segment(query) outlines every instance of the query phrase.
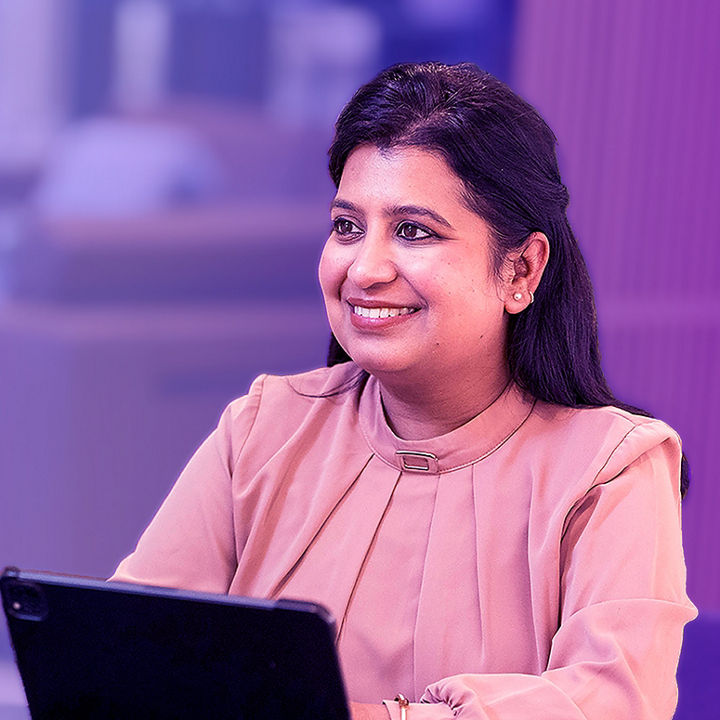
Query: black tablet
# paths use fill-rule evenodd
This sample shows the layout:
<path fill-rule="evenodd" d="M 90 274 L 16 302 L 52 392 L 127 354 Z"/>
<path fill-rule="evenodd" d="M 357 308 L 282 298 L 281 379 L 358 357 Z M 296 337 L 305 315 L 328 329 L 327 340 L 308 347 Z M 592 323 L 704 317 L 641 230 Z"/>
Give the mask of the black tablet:
<path fill-rule="evenodd" d="M 286 600 L 270 601 L 127 584 L 6 568 L 0 580 L 2 598 L 17 662 L 33 718 L 171 718 L 175 719 L 232 718 L 247 720 L 347 720 L 349 714 L 334 642 L 334 623 L 327 610 L 313 603 Z"/>

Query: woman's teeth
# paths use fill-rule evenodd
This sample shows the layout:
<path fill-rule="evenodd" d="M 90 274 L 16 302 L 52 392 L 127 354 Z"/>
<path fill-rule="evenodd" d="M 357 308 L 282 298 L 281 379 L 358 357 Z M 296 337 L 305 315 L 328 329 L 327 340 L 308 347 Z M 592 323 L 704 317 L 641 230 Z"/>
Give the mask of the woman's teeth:
<path fill-rule="evenodd" d="M 415 312 L 416 308 L 404 307 L 375 307 L 371 308 L 359 306 L 353 306 L 353 313 L 356 315 L 367 318 L 384 318 L 400 316 Z"/>

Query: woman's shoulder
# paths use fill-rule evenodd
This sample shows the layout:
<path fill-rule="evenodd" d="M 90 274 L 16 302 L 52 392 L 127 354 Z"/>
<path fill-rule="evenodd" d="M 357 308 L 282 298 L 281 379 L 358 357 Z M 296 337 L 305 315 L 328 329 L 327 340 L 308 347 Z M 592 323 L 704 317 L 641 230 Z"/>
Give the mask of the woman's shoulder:
<path fill-rule="evenodd" d="M 665 439 L 679 439 L 676 431 L 665 422 L 656 418 L 638 414 L 615 406 L 586 407 L 574 408 L 537 401 L 533 413 L 538 427 L 548 432 L 557 432 L 564 435 L 581 436 L 598 439 L 605 438 L 618 441 L 631 435 L 654 437 L 661 441 Z"/>
<path fill-rule="evenodd" d="M 535 405 L 529 429 L 531 443 L 538 454 L 548 458 L 549 463 L 579 477 L 583 476 L 593 484 L 604 481 L 619 474 L 625 468 L 650 455 L 665 458 L 666 462 L 679 467 L 681 442 L 675 430 L 662 420 L 633 413 L 615 406 L 570 408 L 538 401 Z"/>
<path fill-rule="evenodd" d="M 285 424 L 297 422 L 309 412 L 322 408 L 329 410 L 336 406 L 354 402 L 356 394 L 352 392 L 354 386 L 359 384 L 361 372 L 352 362 L 330 367 L 323 367 L 292 375 L 280 375 L 262 374 L 252 381 L 247 394 L 230 402 L 222 418 L 236 433 L 259 419 L 270 417 L 273 423 Z"/>
<path fill-rule="evenodd" d="M 241 456 L 248 459 L 249 466 L 262 463 L 280 448 L 291 442 L 299 442 L 307 445 L 317 442 L 327 427 L 331 425 L 336 435 L 340 425 L 352 434 L 357 423 L 357 401 L 361 386 L 361 371 L 352 362 L 328 368 L 321 368 L 293 375 L 260 375 L 252 383 L 247 394 L 231 402 L 223 413 L 215 434 L 216 446 L 221 456 L 227 459 L 230 467 L 235 466 Z"/>
<path fill-rule="evenodd" d="M 361 372 L 357 366 L 350 362 L 330 367 L 322 367 L 300 373 L 288 375 L 280 375 L 264 374 L 260 375 L 252 382 L 247 395 L 230 403 L 230 408 L 241 407 L 247 398 L 259 397 L 263 402 L 296 400 L 301 403 L 318 399 L 326 399 L 341 395 L 343 390 L 350 389 L 354 381 L 359 378 Z"/>

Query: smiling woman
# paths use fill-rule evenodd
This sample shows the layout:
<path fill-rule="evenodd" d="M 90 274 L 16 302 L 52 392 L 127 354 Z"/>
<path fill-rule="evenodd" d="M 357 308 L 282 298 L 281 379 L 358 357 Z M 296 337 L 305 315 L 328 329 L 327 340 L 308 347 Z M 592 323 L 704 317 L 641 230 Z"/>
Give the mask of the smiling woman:
<path fill-rule="evenodd" d="M 393 66 L 359 90 L 339 117 L 329 165 L 338 192 L 331 204 L 331 231 L 320 260 L 319 276 L 332 333 L 328 367 L 288 378 L 260 376 L 246 396 L 230 404 L 213 435 L 200 447 L 132 554 L 120 564 L 115 579 L 253 596 L 305 598 L 326 605 L 338 620 L 337 642 L 354 718 L 511 720 L 628 718 L 671 719 L 677 698 L 675 675 L 684 624 L 696 614 L 686 592 L 679 515 L 682 480 L 680 440 L 669 426 L 619 402 L 610 392 L 600 367 L 593 298 L 587 271 L 566 217 L 568 195 L 558 173 L 553 134 L 535 110 L 496 79 L 472 65 L 424 64 Z"/>
<path fill-rule="evenodd" d="M 506 340 L 508 316 L 525 309 L 539 281 L 547 259 L 548 240 L 540 233 L 533 234 L 523 246 L 524 273 L 516 273 L 512 262 L 507 263 L 499 277 L 494 273 L 492 231 L 487 222 L 463 202 L 463 184 L 441 157 L 414 147 L 379 150 L 375 145 L 360 145 L 348 157 L 332 207 L 333 231 L 321 257 L 319 274 L 330 324 L 336 339 L 359 366 L 382 381 L 384 404 L 395 430 L 405 438 L 430 437 L 448 432 L 476 415 L 498 397 L 509 381 Z M 426 407 L 420 428 L 399 427 L 400 415 L 391 408 L 421 390 Z M 412 419 L 421 420 L 415 408 Z"/>

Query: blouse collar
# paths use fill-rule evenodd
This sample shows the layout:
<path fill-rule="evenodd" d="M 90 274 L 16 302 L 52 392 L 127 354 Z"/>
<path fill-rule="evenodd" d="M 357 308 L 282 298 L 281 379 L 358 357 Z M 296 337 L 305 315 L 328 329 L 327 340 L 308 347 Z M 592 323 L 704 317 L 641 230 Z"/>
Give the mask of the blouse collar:
<path fill-rule="evenodd" d="M 361 428 L 372 450 L 387 463 L 403 471 L 434 474 L 453 470 L 480 461 L 498 449 L 514 434 L 530 415 L 535 401 L 512 383 L 503 392 L 489 407 L 460 427 L 443 435 L 421 440 L 404 440 L 395 434 L 386 421 L 380 393 L 380 383 L 371 375 L 361 393 L 359 405 L 359 415 Z"/>

